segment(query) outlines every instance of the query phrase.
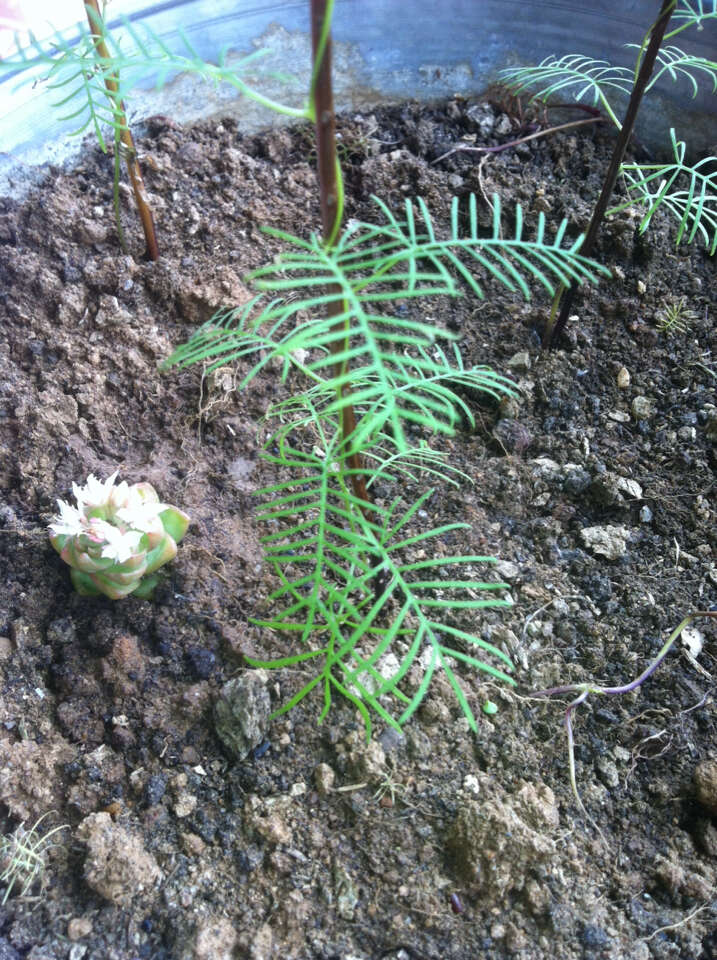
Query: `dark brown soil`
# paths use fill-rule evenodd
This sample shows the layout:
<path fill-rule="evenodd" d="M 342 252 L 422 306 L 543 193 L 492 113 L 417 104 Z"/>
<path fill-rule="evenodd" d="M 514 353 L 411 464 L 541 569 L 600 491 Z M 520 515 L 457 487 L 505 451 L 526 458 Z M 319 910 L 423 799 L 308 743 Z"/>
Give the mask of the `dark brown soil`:
<path fill-rule="evenodd" d="M 203 380 L 200 368 L 160 375 L 157 365 L 215 311 L 246 299 L 245 273 L 273 257 L 279 242 L 261 233 L 263 224 L 307 235 L 319 222 L 311 133 L 289 129 L 243 138 L 232 120 L 183 130 L 157 117 L 139 138 L 163 256 L 143 263 L 140 231 L 126 196 L 124 227 L 133 256 L 119 253 L 112 216 L 111 161 L 89 147 L 81 168 L 52 174 L 24 205 L 0 200 L 0 554 L 0 827 L 5 834 L 50 812 L 40 829 L 61 824 L 42 884 L 0 908 L 0 959 L 226 960 L 432 960 L 713 958 L 717 948 L 715 784 L 715 627 L 703 619 L 639 692 L 593 699 L 580 709 L 576 725 L 577 778 L 588 818 L 571 795 L 561 704 L 530 699 L 530 690 L 590 679 L 618 685 L 639 675 L 686 612 L 714 606 L 717 583 L 714 498 L 717 428 L 714 263 L 698 245 L 675 247 L 673 223 L 659 214 L 643 239 L 634 212 L 619 215 L 605 228 L 597 254 L 615 275 L 579 297 L 564 348 L 540 357 L 538 333 L 549 301 L 541 290 L 527 304 L 487 281 L 488 299 L 430 303 L 432 317 L 459 333 L 465 364 L 487 364 L 520 380 L 521 399 L 499 408 L 472 397 L 479 428 L 450 441 L 451 457 L 475 484 L 442 488 L 429 503 L 430 521 L 471 523 L 462 547 L 500 557 L 515 606 L 487 614 L 471 628 L 507 651 L 516 662 L 517 693 L 463 670 L 460 679 L 476 712 L 488 697 L 501 708 L 472 735 L 447 682 L 438 679 L 403 737 L 379 727 L 368 749 L 352 705 L 338 702 L 321 727 L 313 698 L 269 725 L 262 744 L 242 762 L 228 756 L 215 734 L 213 705 L 225 681 L 247 671 L 241 655 L 285 656 L 289 642 L 250 625 L 274 583 L 262 558 L 251 492 L 272 479 L 271 468 L 259 460 L 262 416 L 277 392 L 273 380 L 257 380 L 242 394 L 233 390 L 233 371 Z M 612 143 L 607 135 L 552 136 L 479 161 L 465 152 L 431 164 L 467 134 L 489 143 L 510 139 L 516 125 L 498 108 L 456 100 L 435 109 L 412 105 L 340 121 L 350 217 L 375 218 L 372 193 L 399 210 L 406 196 L 423 196 L 440 226 L 447 223 L 450 195 L 477 192 L 487 224 L 487 196 L 500 192 L 509 230 L 513 204 L 579 228 L 589 212 Z M 129 482 L 144 480 L 191 515 L 192 525 L 153 602 L 79 598 L 45 531 L 56 501 L 91 472 L 104 478 L 117 469 Z M 272 704 L 279 707 L 310 675 L 294 669 L 265 677 Z M 623 554 L 611 560 L 586 545 L 585 528 L 617 528 Z M 661 317 L 683 297 L 686 331 L 660 331 Z"/>

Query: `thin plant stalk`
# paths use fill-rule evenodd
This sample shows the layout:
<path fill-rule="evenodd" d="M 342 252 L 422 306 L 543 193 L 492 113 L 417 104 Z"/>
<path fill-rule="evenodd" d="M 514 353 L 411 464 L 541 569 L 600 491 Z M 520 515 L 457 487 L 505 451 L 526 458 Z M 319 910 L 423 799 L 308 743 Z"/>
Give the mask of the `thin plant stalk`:
<path fill-rule="evenodd" d="M 676 4 L 676 0 L 662 0 L 658 17 L 650 32 L 650 38 L 633 87 L 624 121 L 620 130 L 600 195 L 596 203 L 581 250 L 582 256 L 590 256 L 610 201 L 636 120 L 644 93 L 651 76 L 667 27 Z M 561 285 L 554 298 L 542 343 L 543 350 L 549 348 L 561 337 L 571 310 L 576 288 Z"/>
<path fill-rule="evenodd" d="M 566 709 L 564 722 L 566 730 L 570 781 L 573 794 L 581 810 L 589 817 L 581 799 L 577 786 L 574 750 L 574 738 L 572 720 L 573 713 L 578 706 L 586 701 L 590 694 L 608 695 L 627 694 L 637 689 L 657 670 L 687 626 L 694 620 L 702 617 L 717 618 L 717 611 L 696 611 L 687 615 L 671 633 L 657 655 L 637 678 L 627 684 L 616 686 L 602 686 L 589 681 L 584 683 L 556 687 L 532 692 L 531 697 L 546 697 L 578 694 Z"/>
<path fill-rule="evenodd" d="M 119 214 L 118 189 L 119 157 L 124 155 L 146 242 L 146 256 L 154 262 L 160 257 L 153 216 L 143 180 L 133 137 L 127 121 L 125 105 L 119 94 L 119 78 L 114 74 L 107 74 L 105 78 L 105 85 L 118 122 L 114 130 L 119 130 L 119 140 L 115 132 L 115 209 L 121 245 L 125 248 Z M 102 29 L 103 21 L 98 0 L 85 0 L 85 9 L 98 56 L 105 60 L 110 60 L 110 54 L 104 39 Z"/>
<path fill-rule="evenodd" d="M 311 13 L 313 72 L 310 98 L 314 113 L 317 147 L 317 159 L 323 239 L 327 248 L 333 247 L 339 234 L 343 215 L 343 183 L 336 149 L 335 124 L 332 83 L 332 49 L 330 27 L 334 0 L 311 0 Z M 371 501 L 366 482 L 359 452 L 349 450 L 350 439 L 356 430 L 357 423 L 353 405 L 349 404 L 341 410 L 342 448 L 347 451 L 345 458 L 355 495 L 368 505 Z M 343 359 L 334 366 L 334 376 L 342 383 L 337 388 L 341 395 L 338 399 L 350 393 L 350 386 L 346 379 L 348 360 Z M 336 330 L 345 329 L 345 338 L 332 341 L 331 353 L 342 355 L 347 351 L 349 322 L 346 318 L 337 321 Z M 334 298 L 327 306 L 328 316 L 341 317 L 345 312 L 344 302 L 339 298 Z M 339 288 L 333 287 L 331 293 L 336 293 Z"/>
<path fill-rule="evenodd" d="M 430 163 L 434 165 L 457 153 L 465 152 L 489 154 L 502 152 L 532 140 L 544 137 L 567 129 L 606 121 L 604 116 L 600 115 L 587 118 L 576 120 L 541 130 L 497 146 L 481 147 L 471 147 L 467 145 L 460 144 L 440 156 Z"/>

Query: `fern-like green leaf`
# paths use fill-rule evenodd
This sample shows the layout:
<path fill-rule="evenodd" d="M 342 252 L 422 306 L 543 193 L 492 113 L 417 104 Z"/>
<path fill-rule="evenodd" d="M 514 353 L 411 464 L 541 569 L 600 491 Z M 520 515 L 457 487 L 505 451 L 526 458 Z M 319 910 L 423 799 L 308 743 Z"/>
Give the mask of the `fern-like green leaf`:
<path fill-rule="evenodd" d="M 517 207 L 513 237 L 501 237 L 500 203 L 495 197 L 493 227 L 489 236 L 479 234 L 475 196 L 469 198 L 466 227 L 461 223 L 458 199 L 453 201 L 450 233 L 440 240 L 424 202 L 406 203 L 404 220 L 400 221 L 386 205 L 377 201 L 386 218 L 385 225 L 351 223 L 332 250 L 327 250 L 317 235 L 307 241 L 274 231 L 290 248 L 253 275 L 256 286 L 273 294 L 294 293 L 290 301 L 275 300 L 260 310 L 257 303 L 214 318 L 166 362 L 183 366 L 206 359 L 214 366 L 243 357 L 258 357 L 241 383 L 242 387 L 272 360 L 281 362 L 284 378 L 301 356 L 301 369 L 316 383 L 315 391 L 332 391 L 325 415 L 338 415 L 348 404 L 366 412 L 351 442 L 351 449 L 360 449 L 369 437 L 390 431 L 399 454 L 410 447 L 405 435 L 406 423 L 431 432 L 453 433 L 461 416 L 472 416 L 454 388 L 467 387 L 495 394 L 510 392 L 510 382 L 484 368 L 464 369 L 449 345 L 455 336 L 420 318 L 392 311 L 394 301 L 439 295 L 459 296 L 463 283 L 481 298 L 484 293 L 475 273 L 479 269 L 514 292 L 530 297 L 528 280 L 536 280 L 552 294 L 556 283 L 592 281 L 607 270 L 579 255 L 580 239 L 564 245 L 565 221 L 551 242 L 546 238 L 545 219 L 541 214 L 533 237 L 524 237 L 521 207 Z M 339 306 L 340 314 L 327 320 L 324 309 L 329 302 Z"/>
<path fill-rule="evenodd" d="M 673 45 L 665 45 L 658 51 L 656 62 L 656 66 L 646 88 L 646 92 L 656 85 L 665 73 L 675 82 L 681 77 L 686 78 L 689 83 L 693 98 L 697 95 L 699 88 L 699 80 L 706 76 L 711 82 L 712 92 L 717 91 L 717 62 L 702 57 L 690 55 Z M 640 49 L 638 44 L 627 44 L 631 48 Z"/>
<path fill-rule="evenodd" d="M 552 56 L 547 57 L 536 66 L 509 68 L 499 72 L 508 87 L 517 94 L 532 91 L 531 100 L 546 100 L 558 93 L 569 91 L 579 103 L 586 99 L 594 106 L 600 104 L 617 128 L 621 127 L 608 98 L 608 91 L 615 90 L 628 96 L 632 88 L 632 73 L 628 68 L 614 66 L 603 60 L 597 60 L 578 54 L 570 54 L 559 58 Z"/>
<path fill-rule="evenodd" d="M 105 45 L 109 55 L 101 56 L 98 43 L 85 24 L 76 24 L 75 33 L 56 31 L 48 41 L 40 42 L 32 33 L 27 47 L 19 47 L 14 54 L 0 60 L 0 74 L 17 74 L 23 83 L 40 77 L 54 95 L 53 105 L 60 110 L 69 110 L 60 116 L 61 121 L 76 120 L 79 124 L 70 135 L 79 135 L 91 127 L 95 132 L 102 149 L 107 150 L 102 127 L 106 125 L 121 132 L 122 115 L 117 106 L 139 85 L 152 82 L 158 90 L 176 73 L 191 73 L 217 86 L 226 83 L 263 105 L 295 118 L 306 118 L 308 108 L 298 109 L 287 107 L 265 97 L 248 85 L 242 76 L 266 51 L 258 50 L 228 65 L 222 51 L 216 65 L 202 60 L 182 31 L 177 31 L 181 52 L 172 51 L 160 36 L 145 24 L 139 26 L 121 16 L 124 50 L 102 20 L 93 16 L 100 39 Z M 117 92 L 109 96 L 105 84 L 108 77 L 118 84 Z"/>
<path fill-rule="evenodd" d="M 455 612 L 511 605 L 500 593 L 507 585 L 474 578 L 474 568 L 495 562 L 493 558 L 480 556 L 441 557 L 441 538 L 466 525 L 452 523 L 426 530 L 415 530 L 422 523 L 419 512 L 433 491 L 428 491 L 401 513 L 396 502 L 389 508 L 372 505 L 370 517 L 346 488 L 346 474 L 338 469 L 337 437 L 323 455 L 294 448 L 285 437 L 280 451 L 267 459 L 292 467 L 292 478 L 260 491 L 270 499 L 260 510 L 260 519 L 277 528 L 262 539 L 280 586 L 267 598 L 273 612 L 267 619 L 255 621 L 261 626 L 296 635 L 313 648 L 273 661 L 249 660 L 254 666 L 279 667 L 302 664 L 317 671 L 280 711 L 292 708 L 319 684 L 324 692 L 323 717 L 337 692 L 359 706 L 370 734 L 371 713 L 398 728 L 409 719 L 424 697 L 435 669 L 443 669 L 473 730 L 477 724 L 454 668 L 463 663 L 511 684 L 511 662 L 504 652 L 455 624 Z M 398 713 L 389 703 L 396 701 Z"/>
<path fill-rule="evenodd" d="M 684 0 L 677 0 L 677 4 L 672 14 L 672 20 L 680 25 L 665 36 L 668 39 L 685 29 L 693 26 L 702 31 L 704 21 L 717 19 L 717 0 Z"/>
<path fill-rule="evenodd" d="M 699 233 L 712 256 L 717 250 L 717 157 L 706 157 L 690 167 L 684 164 L 686 144 L 676 140 L 674 128 L 670 132 L 675 161 L 668 164 L 625 164 L 620 168 L 625 178 L 629 199 L 607 212 L 612 214 L 638 203 L 646 210 L 640 225 L 640 232 L 644 234 L 657 210 L 663 207 L 678 221 L 677 245 L 684 239 L 690 244 Z"/>

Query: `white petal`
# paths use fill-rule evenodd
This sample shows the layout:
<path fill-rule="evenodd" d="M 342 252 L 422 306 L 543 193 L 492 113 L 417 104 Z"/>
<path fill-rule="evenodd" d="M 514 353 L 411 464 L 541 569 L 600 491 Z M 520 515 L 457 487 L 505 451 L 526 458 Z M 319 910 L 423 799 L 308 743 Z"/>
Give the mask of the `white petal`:
<path fill-rule="evenodd" d="M 122 533 L 119 529 L 107 524 L 104 531 L 106 543 L 101 552 L 101 557 L 112 559 L 120 563 L 124 562 L 136 553 L 142 534 L 137 531 L 129 531 Z"/>
<path fill-rule="evenodd" d="M 167 505 L 159 502 L 140 502 L 126 507 L 120 508 L 116 513 L 117 518 L 130 527 L 136 530 L 140 530 L 144 532 L 149 532 L 155 528 L 158 515 L 167 508 Z"/>
<path fill-rule="evenodd" d="M 58 499 L 57 502 L 60 512 L 53 520 L 49 526 L 50 531 L 56 535 L 61 535 L 78 536 L 84 532 L 84 528 L 83 523 L 84 519 L 83 515 L 79 510 L 62 500 Z"/>
<path fill-rule="evenodd" d="M 115 510 L 124 507 L 132 501 L 132 495 L 135 487 L 129 487 L 126 481 L 122 481 L 118 486 L 108 492 L 107 502 L 109 506 Z"/>
<path fill-rule="evenodd" d="M 115 480 L 117 476 L 117 470 L 105 481 L 101 481 L 92 474 L 88 476 L 85 486 L 82 489 L 73 483 L 73 492 L 76 496 L 79 509 L 83 510 L 85 506 L 93 507 L 104 506 L 108 503 L 111 497 Z"/>

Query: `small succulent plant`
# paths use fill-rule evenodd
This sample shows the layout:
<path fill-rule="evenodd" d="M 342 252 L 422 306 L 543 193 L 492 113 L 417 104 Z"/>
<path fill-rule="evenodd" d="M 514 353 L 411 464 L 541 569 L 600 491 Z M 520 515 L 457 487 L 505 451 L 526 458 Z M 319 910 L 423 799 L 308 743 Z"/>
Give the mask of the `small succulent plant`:
<path fill-rule="evenodd" d="M 147 482 L 130 485 L 123 481 L 115 486 L 117 471 L 103 482 L 90 474 L 84 487 L 72 484 L 77 507 L 62 500 L 57 501 L 60 511 L 49 525 L 51 543 L 71 569 L 71 579 L 77 592 L 84 595 L 105 595 L 114 600 L 132 594 L 145 599 L 150 596 L 157 582 L 154 572 L 176 556 L 178 543 L 186 533 L 190 520 L 186 513 L 175 507 L 161 502 L 154 488 Z"/>

